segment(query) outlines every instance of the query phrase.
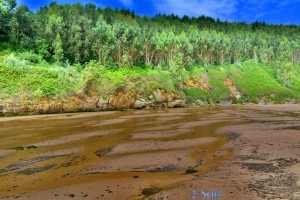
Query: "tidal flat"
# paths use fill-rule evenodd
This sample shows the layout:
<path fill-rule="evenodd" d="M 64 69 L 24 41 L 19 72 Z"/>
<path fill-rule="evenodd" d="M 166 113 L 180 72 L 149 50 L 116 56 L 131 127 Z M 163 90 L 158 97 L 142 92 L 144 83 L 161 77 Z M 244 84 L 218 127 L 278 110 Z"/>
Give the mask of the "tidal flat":
<path fill-rule="evenodd" d="M 80 113 L 0 118 L 0 199 L 30 199 L 34 200 L 43 199 L 126 199 L 130 200 L 139 199 L 191 199 L 190 192 L 195 191 L 201 200 L 201 191 L 218 191 L 223 199 L 300 199 L 300 105 L 248 105 L 244 106 L 142 110 L 123 112 Z"/>

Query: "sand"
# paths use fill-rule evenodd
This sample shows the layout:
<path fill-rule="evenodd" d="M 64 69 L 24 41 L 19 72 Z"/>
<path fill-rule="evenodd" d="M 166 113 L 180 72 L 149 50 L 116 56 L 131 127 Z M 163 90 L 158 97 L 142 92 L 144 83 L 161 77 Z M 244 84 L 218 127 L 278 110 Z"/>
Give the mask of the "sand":
<path fill-rule="evenodd" d="M 60 141 L 75 142 L 74 137 L 83 141 L 76 147 L 64 148 L 65 150 L 53 150 L 37 156 L 70 156 L 74 154 L 81 159 L 78 154 L 86 156 L 86 160 L 79 162 L 78 166 L 63 171 L 67 175 L 62 178 L 46 178 L 41 174 L 46 172 L 37 173 L 37 182 L 40 183 L 39 187 L 29 186 L 27 190 L 18 188 L 11 188 L 12 191 L 0 191 L 0 199 L 46 199 L 129 199 L 169 199 L 174 200 L 191 199 L 190 192 L 195 191 L 196 199 L 201 199 L 201 192 L 217 191 L 225 199 L 258 199 L 300 199 L 300 105 L 276 105 L 260 106 L 252 105 L 232 109 L 228 108 L 214 112 L 208 111 L 198 112 L 188 109 L 180 110 L 185 114 L 172 120 L 155 120 L 155 117 L 171 117 L 172 109 L 165 113 L 154 113 L 146 111 L 133 112 L 140 120 L 142 113 L 148 120 L 149 126 L 145 127 L 135 121 L 120 121 L 120 123 L 135 123 L 129 127 L 127 135 L 123 136 L 118 133 L 108 133 L 100 136 L 105 137 L 117 135 L 117 139 L 111 139 L 116 143 L 111 147 L 99 146 L 93 137 L 97 135 L 81 135 L 65 136 L 39 144 L 52 145 L 61 145 Z M 117 123 L 118 119 L 136 120 L 135 116 L 127 115 L 113 118 L 112 124 Z M 202 136 L 198 134 L 198 130 L 210 130 L 214 133 L 209 136 Z M 90 124 L 110 123 L 106 118 L 100 123 L 96 120 Z M 14 153 L 3 149 L 0 153 L 4 155 Z M 94 145 L 82 146 L 85 140 Z M 53 181 L 48 187 L 43 180 Z M 189 169 L 196 169 L 194 173 L 187 173 Z M 86 151 L 99 156 L 89 155 Z M 178 110 L 172 113 L 177 116 Z M 28 175 L 23 178 L 36 176 Z M 61 172 L 59 167 L 57 173 Z M 104 134 L 106 130 L 101 130 Z"/>

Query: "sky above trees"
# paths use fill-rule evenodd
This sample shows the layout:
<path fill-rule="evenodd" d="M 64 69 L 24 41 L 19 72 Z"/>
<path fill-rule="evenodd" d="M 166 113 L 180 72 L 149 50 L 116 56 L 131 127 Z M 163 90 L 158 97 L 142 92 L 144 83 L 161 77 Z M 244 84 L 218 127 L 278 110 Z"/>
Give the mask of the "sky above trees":
<path fill-rule="evenodd" d="M 159 13 L 164 13 L 169 14 L 173 13 L 181 17 L 184 15 L 193 16 L 197 17 L 203 14 L 215 18 L 219 18 L 224 21 L 226 20 L 231 21 L 245 21 L 249 23 L 256 21 L 263 21 L 274 24 L 300 24 L 300 0 L 224 0 L 80 0 L 56 0 L 56 2 L 60 4 L 65 3 L 69 3 L 71 4 L 80 2 L 81 4 L 92 3 L 102 7 L 123 8 L 128 8 L 135 11 L 138 15 L 144 15 L 153 16 Z M 48 5 L 54 0 L 17 0 L 18 5 L 26 5 L 35 10 L 44 5 Z"/>

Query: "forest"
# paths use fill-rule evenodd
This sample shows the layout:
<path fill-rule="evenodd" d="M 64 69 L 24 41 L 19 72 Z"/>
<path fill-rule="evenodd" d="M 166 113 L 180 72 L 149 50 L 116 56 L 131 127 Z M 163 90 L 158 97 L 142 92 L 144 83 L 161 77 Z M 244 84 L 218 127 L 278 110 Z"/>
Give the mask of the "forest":
<path fill-rule="evenodd" d="M 2 49 L 5 41 L 13 49 L 33 51 L 48 62 L 65 63 L 73 64 L 78 63 L 83 64 L 95 59 L 100 65 L 116 65 L 120 67 L 133 66 L 143 64 L 171 68 L 177 65 L 184 67 L 196 65 L 221 65 L 240 62 L 251 59 L 266 63 L 276 60 L 283 62 L 291 62 L 295 63 L 299 61 L 300 38 L 299 37 L 300 27 L 293 25 L 286 26 L 282 25 L 268 25 L 262 22 L 256 22 L 251 24 L 222 22 L 209 17 L 201 16 L 197 18 L 185 16 L 181 18 L 175 15 L 163 15 L 159 14 L 152 18 L 136 16 L 134 11 L 123 9 L 119 10 L 108 8 L 103 9 L 91 4 L 83 5 L 79 4 L 69 5 L 59 5 L 52 2 L 49 7 L 42 7 L 36 12 L 31 11 L 27 6 L 16 7 L 15 1 L 4 1 L 1 11 L 1 37 Z"/>
<path fill-rule="evenodd" d="M 242 22 L 237 23 L 233 22 L 223 21 L 206 16 L 195 17 L 158 14 L 153 17 L 135 15 L 134 11 L 123 9 L 100 8 L 92 4 L 83 5 L 79 3 L 71 5 L 67 4 L 61 5 L 54 2 L 34 12 L 25 6 L 17 6 L 15 0 L 1 0 L 0 17 L 0 99 L 10 99 L 23 96 L 29 96 L 29 98 L 67 94 L 71 95 L 94 81 L 98 84 L 96 91 L 103 96 L 113 94 L 130 89 L 140 90 L 139 94 L 146 97 L 155 89 L 159 88 L 171 92 L 177 91 L 184 98 L 189 97 L 191 92 L 197 97 L 188 99 L 202 99 L 208 101 L 226 99 L 230 98 L 229 90 L 219 84 L 230 78 L 248 102 L 264 96 L 276 96 L 277 91 L 281 91 L 280 95 L 281 102 L 287 98 L 299 100 L 300 86 L 299 78 L 300 74 L 299 66 L 300 60 L 300 26 L 267 24 L 263 22 L 256 22 L 249 24 Z M 191 79 L 196 82 L 206 80 L 209 89 L 193 88 L 186 87 Z M 257 92 L 251 93 L 247 87 L 256 88 Z M 110 89 L 104 88 L 108 81 L 112 84 Z M 221 82 L 214 85 L 215 80 Z M 221 89 L 221 93 L 217 88 L 217 84 Z M 270 79 L 269 83 L 263 82 Z M 135 85 L 128 85 L 130 82 Z"/>

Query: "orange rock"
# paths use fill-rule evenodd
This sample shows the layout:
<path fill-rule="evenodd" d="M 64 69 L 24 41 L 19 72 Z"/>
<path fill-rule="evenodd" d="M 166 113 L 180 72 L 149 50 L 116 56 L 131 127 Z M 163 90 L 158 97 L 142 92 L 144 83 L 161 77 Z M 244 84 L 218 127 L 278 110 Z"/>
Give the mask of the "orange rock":
<path fill-rule="evenodd" d="M 233 83 L 233 81 L 229 78 L 227 78 L 226 82 L 225 80 L 225 85 L 230 88 L 232 87 Z"/>
<path fill-rule="evenodd" d="M 204 77 L 201 77 L 199 84 L 200 84 L 200 88 L 203 90 L 211 91 L 210 90 L 210 89 L 207 84 L 207 82 Z"/>
<path fill-rule="evenodd" d="M 188 85 L 188 86 L 193 87 L 195 87 L 196 84 L 193 79 L 190 79 Z"/>
<path fill-rule="evenodd" d="M 112 109 L 118 109 L 133 108 L 135 103 L 135 94 L 133 92 L 130 92 L 126 93 L 120 93 L 116 96 L 111 96 L 109 100 L 109 107 Z"/>

